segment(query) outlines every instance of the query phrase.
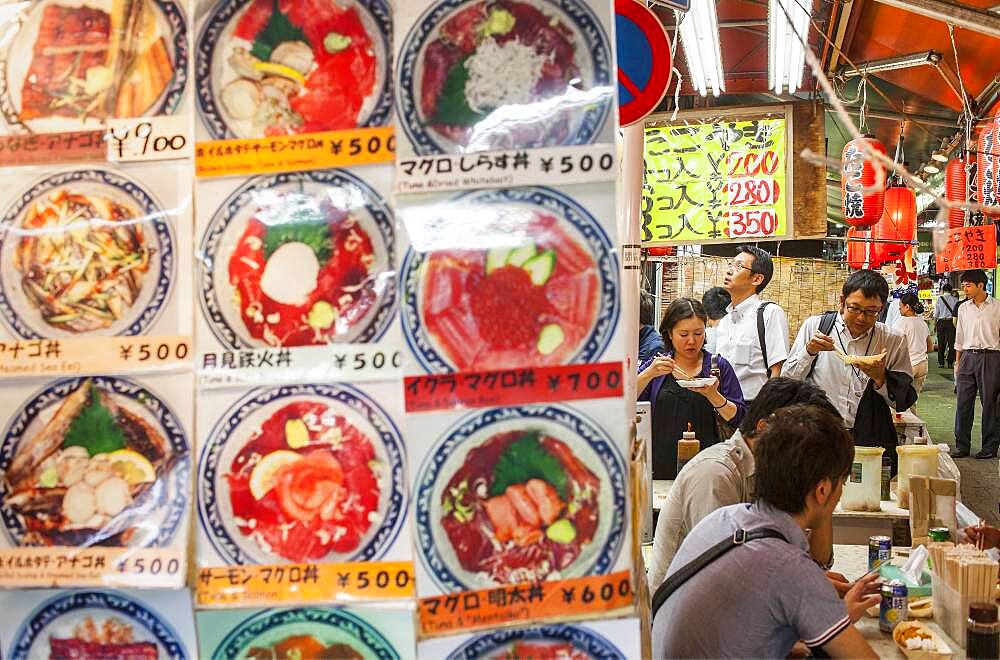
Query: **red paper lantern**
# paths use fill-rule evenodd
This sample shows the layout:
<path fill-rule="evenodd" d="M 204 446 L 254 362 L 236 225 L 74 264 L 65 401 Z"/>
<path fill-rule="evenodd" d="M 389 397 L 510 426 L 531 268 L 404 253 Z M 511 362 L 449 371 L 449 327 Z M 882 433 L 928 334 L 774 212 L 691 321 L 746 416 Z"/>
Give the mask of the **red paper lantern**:
<path fill-rule="evenodd" d="M 880 178 L 879 171 L 884 182 L 884 166 L 879 162 L 867 157 L 864 147 L 865 142 L 875 151 L 885 154 L 886 150 L 882 143 L 871 137 L 854 138 L 844 146 L 842 158 L 842 212 L 844 219 L 850 226 L 868 228 L 877 223 L 882 215 L 884 207 L 884 192 L 880 190 L 864 192 L 866 188 L 872 187 Z"/>
<path fill-rule="evenodd" d="M 861 241 L 851 239 L 869 239 L 871 236 L 871 231 L 852 227 L 847 231 L 847 261 L 850 267 L 854 269 L 859 269 L 864 267 L 866 260 L 868 243 Z"/>
<path fill-rule="evenodd" d="M 985 206 L 1000 206 L 1000 151 L 1000 115 L 998 115 L 994 122 L 983 127 L 978 140 L 977 178 L 979 202 Z M 998 213 L 990 213 L 990 217 L 1000 217 Z"/>
<path fill-rule="evenodd" d="M 950 159 L 946 167 L 945 178 L 945 184 L 946 200 L 953 202 L 962 203 L 966 202 L 967 186 L 966 158 Z M 965 209 L 951 208 L 948 212 L 949 229 L 955 229 L 964 226 L 965 218 Z"/>
<path fill-rule="evenodd" d="M 903 243 L 890 243 L 878 241 L 914 241 L 916 233 L 916 200 L 913 191 L 904 186 L 894 186 L 885 191 L 885 210 L 883 218 L 873 228 L 872 237 L 875 241 L 872 250 L 872 268 L 894 261 L 902 257 L 909 246 Z"/>

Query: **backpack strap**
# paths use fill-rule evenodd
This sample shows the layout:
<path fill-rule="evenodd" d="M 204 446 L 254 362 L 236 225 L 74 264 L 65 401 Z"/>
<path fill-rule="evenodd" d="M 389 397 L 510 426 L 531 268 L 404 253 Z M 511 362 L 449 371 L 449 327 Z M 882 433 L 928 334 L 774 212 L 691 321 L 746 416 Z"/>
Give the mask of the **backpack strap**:
<path fill-rule="evenodd" d="M 957 312 L 956 314 L 957 304 L 955 308 L 954 308 L 948 303 L 947 296 L 941 296 L 941 300 L 949 311 L 952 317 L 957 317 Z"/>
<path fill-rule="evenodd" d="M 770 380 L 770 367 L 768 359 L 765 337 L 765 329 L 764 312 L 766 307 L 775 303 L 771 301 L 765 301 L 760 304 L 757 309 L 757 327 L 758 339 L 764 363 L 766 378 Z"/>
<path fill-rule="evenodd" d="M 728 537 L 707 550 L 672 575 L 658 587 L 652 598 L 652 607 L 651 622 L 655 617 L 657 612 L 674 592 L 703 569 L 731 550 L 750 541 L 766 538 L 777 538 L 789 543 L 783 534 L 771 528 L 762 528 L 749 531 L 742 529 L 736 530 L 732 537 Z"/>
<path fill-rule="evenodd" d="M 835 326 L 837 315 L 837 311 L 828 311 L 821 314 L 818 331 L 828 336 Z M 805 379 L 807 379 L 813 374 L 818 356 L 813 356 L 813 360 Z"/>

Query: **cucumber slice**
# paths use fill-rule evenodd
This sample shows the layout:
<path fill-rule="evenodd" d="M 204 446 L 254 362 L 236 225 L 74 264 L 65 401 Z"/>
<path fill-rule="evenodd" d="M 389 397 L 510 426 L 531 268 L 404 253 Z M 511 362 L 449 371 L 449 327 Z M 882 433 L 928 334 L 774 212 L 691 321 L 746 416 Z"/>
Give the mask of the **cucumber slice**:
<path fill-rule="evenodd" d="M 523 268 L 529 273 L 532 283 L 537 286 L 541 286 L 545 284 L 551 276 L 555 266 L 556 255 L 554 249 L 550 249 L 530 259 L 523 264 Z"/>
<path fill-rule="evenodd" d="M 515 266 L 521 266 L 537 255 L 537 249 L 533 242 L 511 250 L 507 257 L 506 263 Z"/>
<path fill-rule="evenodd" d="M 541 355 L 546 355 L 550 354 L 554 351 L 564 342 L 565 338 L 564 330 L 557 324 L 547 324 L 541 329 L 537 343 L 537 349 Z"/>
<path fill-rule="evenodd" d="M 507 264 L 508 257 L 513 250 L 508 247 L 496 247 L 489 249 L 486 256 L 485 269 L 486 275 Z"/>

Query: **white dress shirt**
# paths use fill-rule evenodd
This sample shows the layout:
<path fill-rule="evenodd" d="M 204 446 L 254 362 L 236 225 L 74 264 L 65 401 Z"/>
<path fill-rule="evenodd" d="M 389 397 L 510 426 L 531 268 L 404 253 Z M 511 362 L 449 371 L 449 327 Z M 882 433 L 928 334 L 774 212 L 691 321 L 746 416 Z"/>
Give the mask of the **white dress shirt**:
<path fill-rule="evenodd" d="M 721 319 L 716 330 L 716 343 L 717 353 L 726 359 L 733 367 L 747 401 L 754 399 L 767 380 L 769 367 L 785 360 L 788 356 L 789 330 L 787 316 L 778 304 L 768 304 L 764 310 L 765 340 L 769 365 L 764 365 L 757 327 L 757 310 L 762 302 L 759 296 L 754 294 L 736 306 L 730 305 L 726 316 Z"/>
<path fill-rule="evenodd" d="M 953 318 L 952 310 L 958 310 L 959 301 L 956 295 L 952 293 L 946 293 L 939 296 L 935 304 L 934 318 L 938 320 L 950 319 Z"/>
<path fill-rule="evenodd" d="M 988 295 L 981 307 L 971 300 L 964 302 L 958 309 L 958 318 L 956 329 L 955 350 L 960 351 L 975 349 L 981 349 L 1000 350 L 1000 302 Z"/>
<path fill-rule="evenodd" d="M 815 359 L 816 366 L 809 379 L 823 390 L 842 416 L 847 427 L 853 428 L 859 403 L 870 379 L 859 369 L 848 366 L 832 351 L 822 351 L 814 358 L 808 354 L 806 346 L 819 327 L 821 316 L 813 316 L 806 320 L 800 330 L 782 370 L 782 376 L 805 380 Z M 885 351 L 887 355 L 884 362 L 887 370 L 913 374 L 908 347 L 902 335 L 877 322 L 871 330 L 857 338 L 852 338 L 842 318 L 839 314 L 830 335 L 837 349 L 849 355 L 876 355 Z M 877 391 L 893 409 L 894 405 L 884 384 Z"/>
<path fill-rule="evenodd" d="M 928 360 L 927 340 L 929 336 L 929 330 L 926 322 L 921 316 L 901 317 L 894 328 L 903 335 L 906 340 L 912 366 L 915 367 Z"/>

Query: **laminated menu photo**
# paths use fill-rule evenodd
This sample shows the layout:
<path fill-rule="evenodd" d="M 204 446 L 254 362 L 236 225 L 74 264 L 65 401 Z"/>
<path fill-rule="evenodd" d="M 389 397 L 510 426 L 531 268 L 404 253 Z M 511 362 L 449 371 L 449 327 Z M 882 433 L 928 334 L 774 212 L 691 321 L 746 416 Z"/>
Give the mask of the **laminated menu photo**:
<path fill-rule="evenodd" d="M 3 480 L 0 495 L 0 586 L 88 585 L 181 586 L 185 580 L 192 464 L 190 441 L 193 418 L 193 376 L 186 373 L 136 376 L 101 376 L 0 382 L 0 472 Z"/>
<path fill-rule="evenodd" d="M 642 657 L 640 637 L 640 619 L 629 618 L 573 624 L 556 624 L 502 629 L 426 640 L 419 643 L 417 657 L 453 660 L 475 660 L 481 658 L 557 658 L 569 660 L 578 660 L 594 658 L 609 659 L 634 659 Z"/>
<path fill-rule="evenodd" d="M 201 658 L 216 660 L 237 660 L 245 658 L 356 658 L 403 659 L 415 657 L 415 634 L 412 604 L 388 605 L 369 605 L 230 610 L 226 611 L 200 611 L 196 614 Z"/>
<path fill-rule="evenodd" d="M 391 3 L 387 0 L 363 0 L 311 3 L 300 2 L 276 3 L 253 0 L 207 0 L 199 3 L 195 52 L 199 139 L 257 138 L 390 125 L 391 121 L 392 21 Z"/>
<path fill-rule="evenodd" d="M 191 165 L 184 163 L 120 165 L 80 165 L 70 168 L 8 168 L 0 187 L 0 339 L 29 340 L 40 338 L 66 340 L 121 336 L 188 336 L 192 335 L 191 262 Z"/>
<path fill-rule="evenodd" d="M 101 129 L 111 119 L 144 117 L 155 122 L 158 116 L 184 114 L 190 110 L 189 95 L 191 58 L 188 3 L 184 0 L 89 0 L 85 3 L 67 0 L 33 0 L 8 6 L 0 21 L 6 38 L 0 54 L 0 133 L 49 133 Z"/>
<path fill-rule="evenodd" d="M 404 196 L 397 209 L 407 244 L 399 249 L 400 313 L 406 347 L 413 359 L 406 366 L 408 374 L 444 373 L 621 361 L 626 353 L 623 334 L 617 326 L 620 313 L 620 281 L 615 228 L 614 183 L 558 187 L 525 187 L 446 194 Z"/>
<path fill-rule="evenodd" d="M 395 220 L 390 204 L 391 167 L 386 164 L 342 169 L 331 169 L 201 181 L 198 185 L 196 294 L 200 308 L 197 338 L 198 352 L 249 349 L 272 349 L 341 344 L 385 344 L 396 350 L 400 342 L 396 319 Z"/>
<path fill-rule="evenodd" d="M 347 562 L 409 562 L 412 552 L 407 512 L 406 451 L 399 428 L 401 409 L 398 383 L 367 384 L 363 388 L 346 384 L 326 383 L 204 391 L 198 396 L 199 459 L 196 483 L 198 516 L 197 559 L 200 568 L 286 564 L 333 564 Z"/>
<path fill-rule="evenodd" d="M 173 660 L 194 659 L 198 657 L 194 619 L 190 593 L 185 589 L 169 590 L 44 589 L 0 591 L 0 608 L 6 613 L 0 622 L 0 654 L 10 660 L 32 660 L 38 658 L 129 658 L 136 659 L 169 658 Z"/>
<path fill-rule="evenodd" d="M 407 431 L 413 499 L 418 597 L 425 597 L 511 585 L 606 575 L 631 570 L 628 491 L 624 452 L 626 439 L 621 410 L 615 398 L 579 402 L 499 407 L 473 411 L 410 415 Z"/>
<path fill-rule="evenodd" d="M 399 125 L 399 158 L 404 159 L 417 155 L 454 154 L 495 150 L 614 143 L 616 73 L 614 68 L 611 3 L 606 0 L 409 0 L 396 3 L 396 62 L 394 84 L 397 121 Z"/>

